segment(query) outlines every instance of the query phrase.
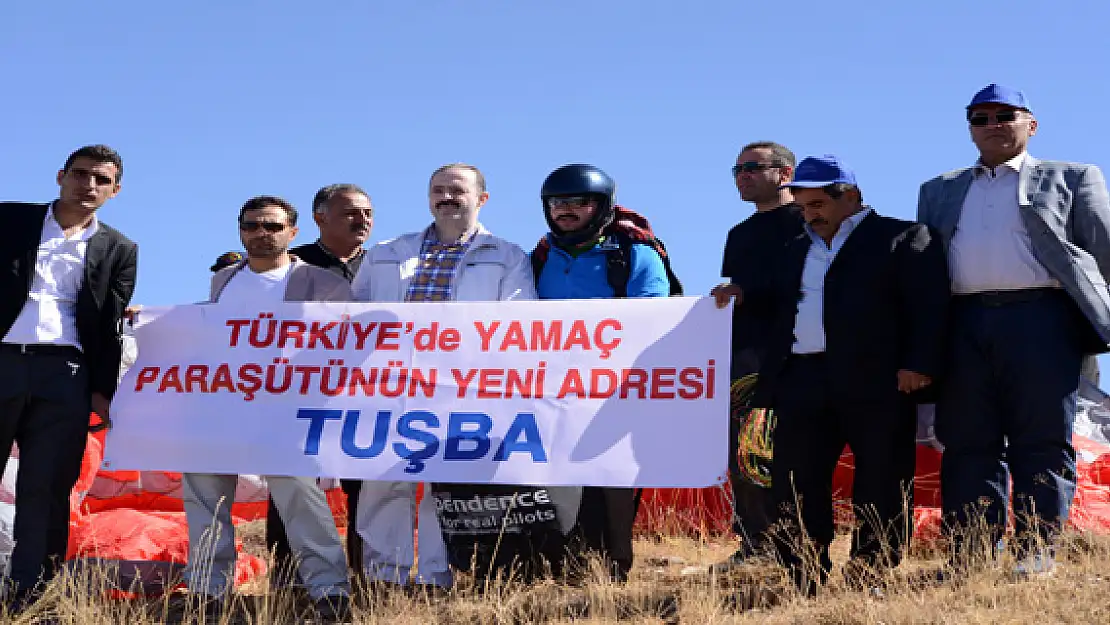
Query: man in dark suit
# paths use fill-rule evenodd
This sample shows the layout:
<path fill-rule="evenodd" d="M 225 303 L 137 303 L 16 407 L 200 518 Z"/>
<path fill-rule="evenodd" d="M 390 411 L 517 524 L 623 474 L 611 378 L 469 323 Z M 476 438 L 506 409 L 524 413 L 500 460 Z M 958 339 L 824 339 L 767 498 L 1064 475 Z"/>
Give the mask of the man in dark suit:
<path fill-rule="evenodd" d="M 828 549 L 833 538 L 832 475 L 846 443 L 855 456 L 853 502 L 859 524 L 853 538 L 848 580 L 870 587 L 878 585 L 880 572 L 897 565 L 912 525 L 909 509 L 915 458 L 915 394 L 925 390 L 938 375 L 949 292 L 944 249 L 926 226 L 878 215 L 864 203 L 854 175 L 835 156 L 805 158 L 797 167 L 794 180 L 787 184 L 803 212 L 806 231 L 789 244 L 784 262 L 767 288 L 743 293 L 736 286 L 717 289 L 718 302 L 737 295 L 743 306 L 771 306 L 777 312 L 754 404 L 773 409 L 777 415 L 771 488 L 781 520 L 771 538 L 802 589 L 811 592 L 826 579 L 831 567 Z M 819 558 L 816 577 L 804 562 L 797 534 L 807 533 Z"/>
<path fill-rule="evenodd" d="M 941 175 L 921 185 L 917 218 L 937 230 L 949 255 L 954 306 L 949 351 L 951 374 L 939 390 L 936 411 L 936 435 L 944 447 L 941 475 L 944 512 L 956 523 L 954 565 L 988 561 L 981 547 L 996 545 L 1006 529 L 1009 482 L 1012 477 L 1017 564 L 1014 573 L 1025 578 L 1053 572 L 1055 543 L 1068 518 L 1076 487 L 1076 461 L 1072 438 L 1082 371 L 1098 376 L 1091 355 L 1106 352 L 1110 341 L 1110 197 L 1101 169 L 1091 164 L 1034 159 L 1026 150 L 1039 125 L 1023 92 L 993 83 L 974 94 L 965 111 L 970 136 L 980 154 L 976 163 Z M 963 530 L 984 520 L 991 531 L 988 540 L 967 540 Z"/>
<path fill-rule="evenodd" d="M 17 610 L 28 604 L 55 573 L 67 554 L 70 511 L 69 494 L 79 475 L 91 410 L 105 420 L 117 384 L 121 358 L 121 317 L 131 298 L 136 278 L 137 246 L 118 231 L 99 221 L 95 212 L 120 191 L 121 157 L 106 145 L 84 146 L 70 155 L 57 175 L 60 197 L 50 204 L 0 203 L 0 393 L 0 467 L 7 463 L 13 441 L 19 445 L 20 463 L 16 494 L 15 546 L 6 585 L 8 603 Z"/>

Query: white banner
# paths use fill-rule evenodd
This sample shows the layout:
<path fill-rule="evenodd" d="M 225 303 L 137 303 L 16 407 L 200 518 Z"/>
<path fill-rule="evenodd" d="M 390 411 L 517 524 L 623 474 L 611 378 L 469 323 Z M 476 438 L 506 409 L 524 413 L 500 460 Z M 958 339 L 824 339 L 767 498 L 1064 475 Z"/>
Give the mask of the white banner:
<path fill-rule="evenodd" d="M 289 303 L 263 310 L 208 304 L 142 310 L 135 330 L 139 356 L 122 381 L 111 408 L 114 425 L 107 438 L 105 464 L 107 469 L 316 476 L 431 482 L 670 487 L 701 487 L 722 481 L 727 466 L 731 309 L 717 309 L 710 298 L 670 298 L 645 300 L 559 300 L 477 303 Z"/>

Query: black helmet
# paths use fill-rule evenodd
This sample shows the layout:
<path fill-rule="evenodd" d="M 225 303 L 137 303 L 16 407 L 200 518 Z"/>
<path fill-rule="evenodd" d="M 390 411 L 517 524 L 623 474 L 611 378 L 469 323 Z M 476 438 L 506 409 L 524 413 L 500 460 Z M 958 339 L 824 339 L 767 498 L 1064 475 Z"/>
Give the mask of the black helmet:
<path fill-rule="evenodd" d="M 602 230 L 610 224 L 613 218 L 613 207 L 616 183 L 604 172 L 595 166 L 584 164 L 569 164 L 556 169 L 545 180 L 541 189 L 541 199 L 545 218 L 557 243 L 564 245 L 575 245 L 598 236 Z M 590 196 L 597 200 L 597 209 L 589 222 L 583 227 L 573 232 L 565 232 L 552 220 L 548 206 L 548 199 L 562 196 Z"/>

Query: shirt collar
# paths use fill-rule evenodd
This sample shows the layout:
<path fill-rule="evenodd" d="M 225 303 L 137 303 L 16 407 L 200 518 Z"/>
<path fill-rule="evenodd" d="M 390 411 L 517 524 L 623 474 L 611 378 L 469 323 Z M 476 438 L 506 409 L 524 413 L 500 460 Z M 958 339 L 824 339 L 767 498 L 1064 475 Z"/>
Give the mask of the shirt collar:
<path fill-rule="evenodd" d="M 446 242 L 440 240 L 434 222 L 425 230 L 424 241 L 432 244 L 469 246 L 481 234 L 488 234 L 488 232 L 480 222 L 460 241 Z"/>
<path fill-rule="evenodd" d="M 91 221 L 85 228 L 75 233 L 71 239 L 82 242 L 86 242 L 95 234 L 99 227 L 99 221 L 94 211 Z M 54 212 L 57 201 L 56 199 L 50 206 L 46 216 L 46 225 L 64 234 L 64 230 L 57 221 Z"/>
<path fill-rule="evenodd" d="M 1004 168 L 1015 173 L 1019 173 L 1027 158 L 1027 152 L 1023 151 L 1021 153 L 1001 164 L 992 171 L 992 169 L 984 165 L 978 160 L 973 167 L 973 171 L 976 176 L 989 175 L 998 176 L 1006 171 L 997 171 L 1001 168 Z"/>
<path fill-rule="evenodd" d="M 347 261 L 343 261 L 321 242 L 323 241 L 319 238 L 314 242 L 320 250 L 329 258 L 339 263 L 346 263 L 361 257 L 366 251 L 365 247 L 360 247 L 357 253 Z"/>
<path fill-rule="evenodd" d="M 864 206 L 861 210 L 846 218 L 840 225 L 837 231 L 834 235 L 834 239 L 838 237 L 841 238 L 847 237 L 872 211 L 871 206 Z M 820 236 L 815 233 L 808 223 L 804 225 L 806 231 L 813 240 L 823 242 Z"/>

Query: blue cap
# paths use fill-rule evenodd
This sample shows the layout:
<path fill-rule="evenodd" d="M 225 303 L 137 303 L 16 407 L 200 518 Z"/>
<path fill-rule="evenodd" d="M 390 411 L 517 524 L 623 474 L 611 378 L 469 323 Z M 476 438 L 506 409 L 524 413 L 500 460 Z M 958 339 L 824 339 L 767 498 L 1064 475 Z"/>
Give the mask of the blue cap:
<path fill-rule="evenodd" d="M 992 83 L 975 94 L 967 108 L 970 109 L 975 106 L 983 104 L 998 104 L 1005 105 L 1020 109 L 1031 110 L 1024 94 L 1019 90 L 1004 86 Z"/>
<path fill-rule="evenodd" d="M 833 184 L 845 184 L 856 185 L 856 179 L 854 173 L 843 164 L 835 155 L 825 155 L 818 157 L 807 157 L 800 162 L 795 169 L 793 180 L 779 188 L 821 188 Z"/>

